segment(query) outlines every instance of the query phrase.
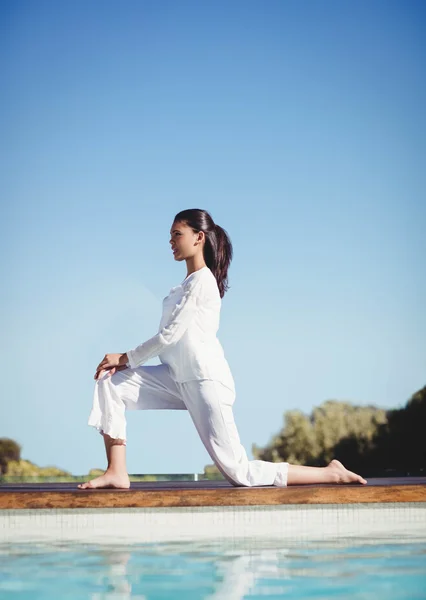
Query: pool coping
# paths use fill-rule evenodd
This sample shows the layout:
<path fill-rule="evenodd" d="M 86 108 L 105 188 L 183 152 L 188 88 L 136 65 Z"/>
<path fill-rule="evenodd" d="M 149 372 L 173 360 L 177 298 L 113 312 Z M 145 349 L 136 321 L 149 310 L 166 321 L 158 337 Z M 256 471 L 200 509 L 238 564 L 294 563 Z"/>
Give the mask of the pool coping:
<path fill-rule="evenodd" d="M 94 489 L 80 490 L 75 483 L 59 483 L 33 484 L 29 483 L 0 485 L 0 510 L 23 509 L 68 509 L 139 508 L 225 506 L 247 506 L 349 504 L 426 502 L 426 477 L 403 477 L 399 478 L 369 478 L 367 485 L 353 484 L 334 485 L 330 484 L 290 486 L 284 488 L 271 486 L 255 487 L 236 487 L 224 481 L 132 482 L 130 489 Z"/>

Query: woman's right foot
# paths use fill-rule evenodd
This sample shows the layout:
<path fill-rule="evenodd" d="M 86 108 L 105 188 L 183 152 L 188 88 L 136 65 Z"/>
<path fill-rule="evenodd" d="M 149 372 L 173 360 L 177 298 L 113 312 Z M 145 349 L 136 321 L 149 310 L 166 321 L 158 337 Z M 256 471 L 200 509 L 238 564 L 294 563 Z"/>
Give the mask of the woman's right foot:
<path fill-rule="evenodd" d="M 356 483 L 367 484 L 367 481 L 361 476 L 353 472 L 346 469 L 342 463 L 336 459 L 333 459 L 326 468 L 332 473 L 333 481 L 335 483 Z"/>
<path fill-rule="evenodd" d="M 94 479 L 84 483 L 78 484 L 77 488 L 81 489 L 109 488 L 130 489 L 130 480 L 128 474 L 118 474 L 107 470 L 104 474 Z"/>

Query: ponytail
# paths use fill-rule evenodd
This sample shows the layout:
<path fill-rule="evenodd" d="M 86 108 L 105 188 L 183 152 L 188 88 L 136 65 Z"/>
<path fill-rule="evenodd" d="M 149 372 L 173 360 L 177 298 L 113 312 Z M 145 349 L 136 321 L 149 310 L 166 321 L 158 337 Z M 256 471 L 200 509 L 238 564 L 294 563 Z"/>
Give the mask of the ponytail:
<path fill-rule="evenodd" d="M 200 209 L 188 209 L 178 213 L 175 217 L 176 222 L 180 221 L 184 222 L 196 232 L 203 231 L 205 235 L 204 258 L 206 264 L 215 276 L 221 299 L 230 287 L 228 284 L 228 269 L 233 256 L 233 250 L 231 241 L 226 231 L 220 226 L 214 222 L 211 216 L 207 211 Z"/>

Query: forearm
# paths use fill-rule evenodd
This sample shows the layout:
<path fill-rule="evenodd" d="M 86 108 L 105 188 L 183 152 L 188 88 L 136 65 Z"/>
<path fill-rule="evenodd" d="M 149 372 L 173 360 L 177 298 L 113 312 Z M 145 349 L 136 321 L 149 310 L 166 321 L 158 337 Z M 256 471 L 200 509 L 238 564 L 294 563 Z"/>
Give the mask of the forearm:
<path fill-rule="evenodd" d="M 150 339 L 131 350 L 127 351 L 126 355 L 128 361 L 131 368 L 135 368 L 138 366 L 144 364 L 148 360 L 153 357 L 158 355 L 164 347 L 164 339 L 162 342 L 161 332 L 150 338 Z"/>

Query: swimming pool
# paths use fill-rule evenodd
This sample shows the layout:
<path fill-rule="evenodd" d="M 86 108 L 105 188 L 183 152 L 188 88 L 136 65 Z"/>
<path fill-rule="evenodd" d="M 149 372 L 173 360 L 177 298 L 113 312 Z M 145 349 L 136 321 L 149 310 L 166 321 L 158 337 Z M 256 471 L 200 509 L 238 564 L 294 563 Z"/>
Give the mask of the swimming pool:
<path fill-rule="evenodd" d="M 62 483 L 36 490 L 33 486 L 0 488 L 0 600 L 112 599 L 167 600 L 281 598 L 358 598 L 367 599 L 426 598 L 426 489 L 425 480 L 393 482 L 372 481 L 366 486 L 294 486 L 290 488 L 234 488 L 225 482 L 180 482 L 176 487 L 164 482 L 136 484 L 134 490 L 96 490 L 80 494 Z"/>
<path fill-rule="evenodd" d="M 58 600 L 63 598 L 99 600 L 103 599 L 174 600 L 224 600 L 298 598 L 377 600 L 381 598 L 388 600 L 426 598 L 426 540 L 406 538 L 397 540 L 386 538 L 372 540 L 367 538 L 352 538 L 350 542 L 331 540 L 327 542 L 282 542 L 268 539 L 220 541 L 216 539 L 170 543 L 128 544 L 35 543 L 31 544 L 7 543 L 0 545 L 0 600 Z"/>

